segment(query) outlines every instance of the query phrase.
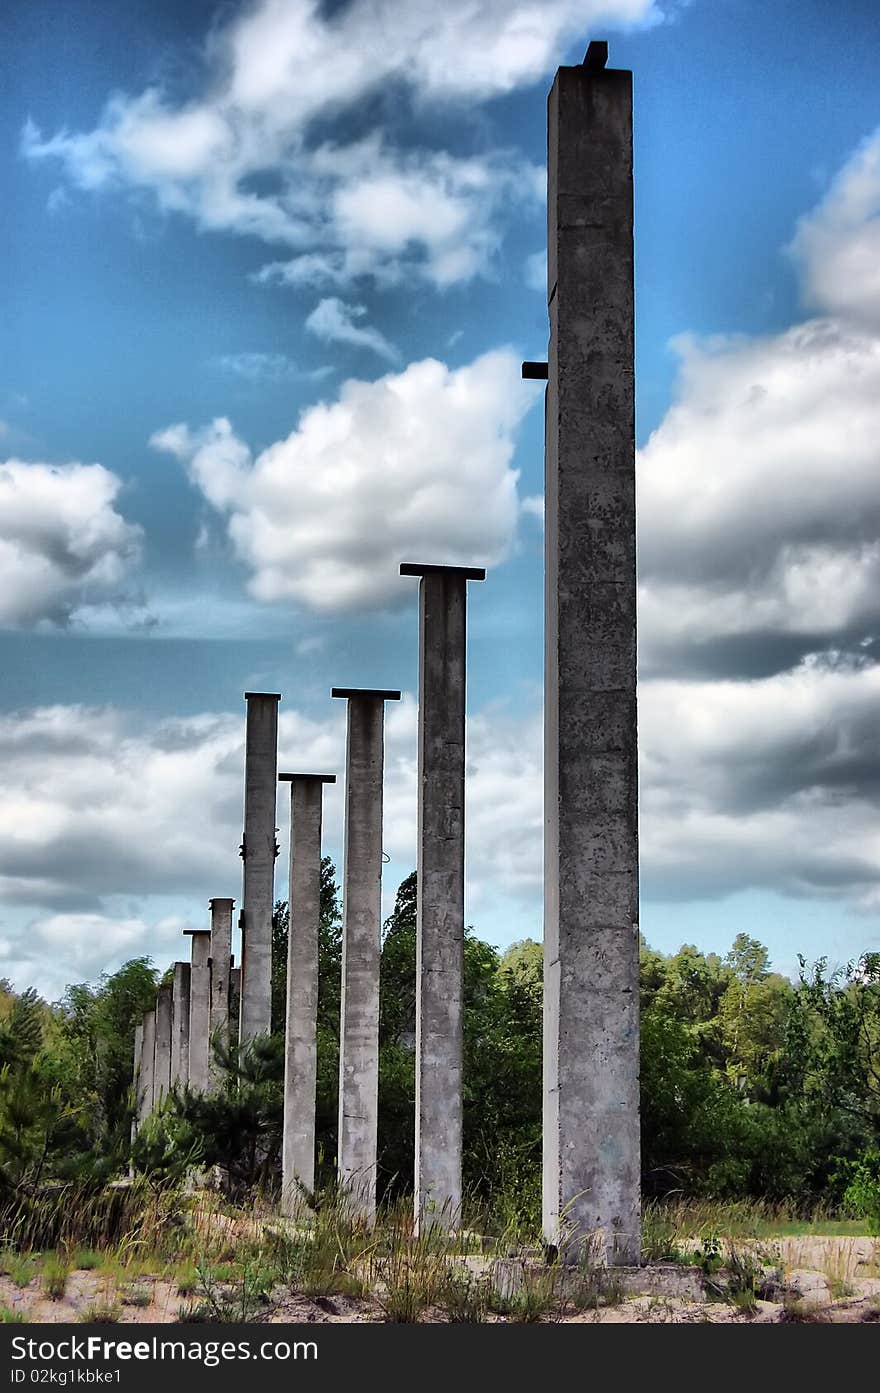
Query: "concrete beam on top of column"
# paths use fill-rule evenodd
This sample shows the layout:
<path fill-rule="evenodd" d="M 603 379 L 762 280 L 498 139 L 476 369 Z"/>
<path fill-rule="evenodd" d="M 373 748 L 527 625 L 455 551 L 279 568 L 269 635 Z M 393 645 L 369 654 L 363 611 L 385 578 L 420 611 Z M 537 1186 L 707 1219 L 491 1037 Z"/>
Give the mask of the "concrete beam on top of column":
<path fill-rule="evenodd" d="M 352 699 L 362 697 L 373 698 L 385 700 L 401 700 L 401 694 L 399 690 L 356 688 L 339 688 L 333 687 L 331 691 L 331 698 Z"/>
<path fill-rule="evenodd" d="M 401 576 L 413 576 L 418 577 L 434 574 L 462 575 L 467 580 L 484 581 L 487 573 L 485 567 L 451 565 L 428 563 L 400 563 L 399 572 Z"/>
<path fill-rule="evenodd" d="M 325 783 L 335 783 L 337 778 L 336 774 L 300 773 L 280 772 L 277 777 L 279 782 L 288 782 L 296 780 L 319 780 Z"/>

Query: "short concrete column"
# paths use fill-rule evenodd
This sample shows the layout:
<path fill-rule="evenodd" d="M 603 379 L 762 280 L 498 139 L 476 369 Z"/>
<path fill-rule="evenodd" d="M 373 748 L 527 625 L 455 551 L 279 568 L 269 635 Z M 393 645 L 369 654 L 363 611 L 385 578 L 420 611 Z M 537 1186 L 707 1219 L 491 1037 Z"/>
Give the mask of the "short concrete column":
<path fill-rule="evenodd" d="M 466 648 L 466 582 L 486 579 L 484 568 L 404 564 L 400 566 L 401 575 L 420 576 L 418 786 L 415 1203 L 416 1220 L 454 1228 L 460 1224 L 462 1196 L 462 1006 L 463 998 Z"/>
<path fill-rule="evenodd" d="M 211 935 L 209 930 L 190 930 L 183 930 L 191 939 L 189 1042 L 189 1086 L 195 1092 L 206 1092 L 209 1085 L 210 999 L 210 969 Z"/>
<path fill-rule="evenodd" d="M 136 1135 L 141 1115 L 142 1071 L 143 1032 L 143 1023 L 135 1025 L 133 1053 L 133 1097 L 134 1105 L 131 1132 L 132 1143 Z"/>
<path fill-rule="evenodd" d="M 171 1076 L 172 1031 L 172 989 L 169 985 L 160 988 L 157 995 L 156 1014 L 154 1096 L 157 1107 L 170 1090 Z"/>
<path fill-rule="evenodd" d="M 211 974 L 210 1037 L 221 1036 L 226 1044 L 228 1037 L 230 980 L 232 956 L 232 919 L 235 900 L 228 898 L 213 898 L 209 903 L 211 914 L 211 946 L 210 969 Z M 211 1086 L 218 1086 L 221 1076 L 211 1052 L 209 1067 Z"/>
<path fill-rule="evenodd" d="M 278 849 L 276 839 L 276 797 L 278 710 L 280 694 L 246 692 L 247 712 L 245 768 L 244 827 L 241 851 L 243 862 L 243 884 L 240 923 L 242 932 L 241 971 L 240 1038 L 242 1044 L 271 1029 L 271 949 L 275 859 Z"/>
<path fill-rule="evenodd" d="M 189 1067 L 189 1035 L 191 976 L 191 968 L 189 962 L 177 961 L 174 965 L 172 1025 L 171 1083 L 181 1088 L 187 1084 Z"/>
<path fill-rule="evenodd" d="M 279 781 L 290 781 L 291 822 L 288 888 L 289 923 L 288 938 L 282 1168 L 282 1212 L 293 1218 L 301 1207 L 300 1186 L 312 1192 L 315 1178 L 315 1129 L 317 1054 L 316 1027 L 317 1019 L 321 869 L 322 783 L 335 783 L 336 775 L 279 773 Z"/>
<path fill-rule="evenodd" d="M 340 1042 L 338 1176 L 358 1212 L 369 1222 L 375 1213 L 378 1116 L 378 1049 L 384 737 L 384 701 L 400 699 L 400 691 L 334 688 L 331 696 L 348 700 L 344 848 L 342 987 Z"/>
<path fill-rule="evenodd" d="M 548 291 L 550 338 L 546 407 L 545 612 L 544 1238 L 575 1256 L 588 1240 L 610 1264 L 638 1264 L 640 1253 L 639 991 L 636 667 L 636 524 L 635 509 L 632 74 L 604 68 L 608 45 L 593 43 L 583 65 L 559 68 L 548 104 Z"/>
<path fill-rule="evenodd" d="M 140 1088 L 138 1121 L 140 1126 L 153 1111 L 154 1101 L 156 1022 L 156 1013 L 154 1008 L 143 1015 Z"/>

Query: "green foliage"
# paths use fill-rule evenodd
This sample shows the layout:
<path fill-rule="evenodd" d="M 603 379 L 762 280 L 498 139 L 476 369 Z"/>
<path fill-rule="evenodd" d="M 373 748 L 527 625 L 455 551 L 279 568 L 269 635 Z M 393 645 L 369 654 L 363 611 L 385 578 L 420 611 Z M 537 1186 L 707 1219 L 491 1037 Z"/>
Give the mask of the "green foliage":
<path fill-rule="evenodd" d="M 61 1253 L 54 1253 L 47 1256 L 44 1262 L 41 1276 L 43 1287 L 48 1297 L 52 1300 L 59 1300 L 63 1298 L 66 1290 L 67 1280 L 71 1270 L 69 1261 Z"/>
<path fill-rule="evenodd" d="M 172 1182 L 192 1166 L 219 1167 L 229 1196 L 241 1199 L 256 1188 L 271 1193 L 277 1189 L 280 1160 L 283 1097 L 284 1041 L 280 1034 L 258 1036 L 243 1046 L 214 1041 L 214 1053 L 221 1084 L 214 1092 L 203 1094 L 186 1089 L 170 1091 L 165 1107 L 139 1132 L 133 1151 L 134 1164 L 146 1174 L 153 1175 L 154 1157 L 138 1150 L 143 1132 L 147 1133 L 147 1146 L 154 1142 L 161 1147 L 158 1175 Z"/>
<path fill-rule="evenodd" d="M 260 1261 L 246 1261 L 235 1280 L 224 1282 L 219 1279 L 207 1262 L 198 1263 L 197 1268 L 199 1302 L 193 1310 L 187 1313 L 186 1319 L 193 1322 L 238 1323 L 252 1321 L 266 1310 L 274 1279 L 274 1273 Z"/>
<path fill-rule="evenodd" d="M 829 975 L 825 958 L 817 962 L 808 974 L 803 958 L 799 958 L 801 974 L 789 1023 L 789 1056 L 796 1083 L 809 1101 L 817 1106 L 835 1109 L 867 1137 L 880 1144 L 880 953 L 870 953 Z"/>
<path fill-rule="evenodd" d="M 112 975 L 103 975 L 96 989 L 84 984 L 69 987 L 58 1007 L 50 1008 L 30 990 L 9 999 L 0 1024 L 0 1200 L 22 1190 L 31 1191 L 47 1178 L 86 1176 L 103 1180 L 119 1172 L 127 1154 L 131 1117 L 131 1078 L 135 1024 L 155 996 L 155 973 L 145 959 L 134 959 Z"/>
<path fill-rule="evenodd" d="M 204 1156 L 203 1140 L 197 1129 L 175 1109 L 170 1100 L 146 1119 L 139 1128 L 131 1149 L 131 1164 L 135 1172 L 144 1176 L 157 1188 L 168 1188 L 182 1185 L 190 1171 L 202 1163 Z"/>
<path fill-rule="evenodd" d="M 868 1231 L 875 1236 L 880 1236 L 880 1149 L 870 1148 L 854 1160 L 841 1162 L 840 1169 L 832 1179 L 844 1185 L 842 1200 L 844 1212 L 854 1217 L 867 1220 Z"/>

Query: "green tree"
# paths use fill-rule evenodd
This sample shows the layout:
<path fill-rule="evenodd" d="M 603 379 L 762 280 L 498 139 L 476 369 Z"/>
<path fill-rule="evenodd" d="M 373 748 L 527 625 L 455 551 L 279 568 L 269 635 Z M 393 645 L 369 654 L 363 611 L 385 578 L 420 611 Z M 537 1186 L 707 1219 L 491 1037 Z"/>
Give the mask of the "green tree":
<path fill-rule="evenodd" d="M 102 974 L 96 987 L 83 983 L 68 987 L 60 1004 L 58 1036 L 49 1052 L 47 1066 L 61 1092 L 71 1117 L 76 1116 L 80 1132 L 78 1153 L 69 1157 L 72 1168 L 81 1162 L 85 1169 L 105 1168 L 108 1172 L 121 1166 L 128 1152 L 132 1112 L 132 1082 L 135 1027 L 155 1002 L 157 972 L 146 956 L 129 960 L 113 974 Z"/>
<path fill-rule="evenodd" d="M 819 960 L 808 973 L 804 959 L 800 957 L 800 977 L 789 1022 L 789 1056 L 792 1070 L 805 1099 L 824 1109 L 838 1109 L 875 1148 L 880 1142 L 880 953 L 870 953 L 829 974 L 826 959 Z"/>

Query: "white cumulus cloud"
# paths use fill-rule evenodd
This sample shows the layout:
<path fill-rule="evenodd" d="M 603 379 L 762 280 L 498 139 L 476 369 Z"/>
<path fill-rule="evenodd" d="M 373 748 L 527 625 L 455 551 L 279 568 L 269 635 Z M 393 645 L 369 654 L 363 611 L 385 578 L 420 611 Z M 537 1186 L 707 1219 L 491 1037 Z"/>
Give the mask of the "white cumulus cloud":
<path fill-rule="evenodd" d="M 657 19 L 654 0 L 482 0 L 448 0 L 441 6 L 422 0 L 352 0 L 328 17 L 318 0 L 261 0 L 241 8 L 213 30 L 204 48 L 204 81 L 201 90 L 177 97 L 155 85 L 136 95 L 113 94 L 94 130 L 43 135 L 32 119 L 23 128 L 22 149 L 28 159 L 61 162 L 72 182 L 88 190 L 109 187 L 150 190 L 163 210 L 187 215 L 202 229 L 234 231 L 293 249 L 294 257 L 267 265 L 265 279 L 341 286 L 367 274 L 383 284 L 415 275 L 441 287 L 485 272 L 498 241 L 497 212 L 509 200 L 535 199 L 539 173 L 508 153 L 493 150 L 471 158 L 397 141 L 379 126 L 365 138 L 315 141 L 314 127 L 353 112 L 378 90 L 405 89 L 411 102 L 449 105 L 490 99 L 550 74 L 570 39 L 588 35 L 594 24 L 628 26 Z"/>
<path fill-rule="evenodd" d="M 373 382 L 347 381 L 336 401 L 308 407 L 291 434 L 254 457 L 224 418 L 198 433 L 179 423 L 153 435 L 152 444 L 185 460 L 191 477 L 215 510 L 228 515 L 229 534 L 239 557 L 251 570 L 250 592 L 261 601 L 290 601 L 316 612 L 360 611 L 408 602 L 409 592 L 398 578 L 400 560 L 493 565 L 505 558 L 514 543 L 518 516 L 517 473 L 511 466 L 515 430 L 535 396 L 520 380 L 518 361 L 510 351 L 494 351 L 455 371 L 430 358 Z"/>
<path fill-rule="evenodd" d="M 637 458 L 642 672 L 685 665 L 711 648 L 730 674 L 762 645 L 766 662 L 774 645 L 781 666 L 828 645 L 856 653 L 880 635 L 880 282 L 880 137 L 874 135 L 846 164 L 817 210 L 802 219 L 794 243 L 808 298 L 827 313 L 772 336 L 679 340 L 680 367 L 675 401 Z"/>
<path fill-rule="evenodd" d="M 63 626 L 92 607 L 123 598 L 123 583 L 128 570 L 139 554 L 140 529 L 124 520 L 114 505 L 122 485 L 118 477 L 101 465 L 76 463 L 57 465 L 9 460 L 0 463 L 0 624 L 21 628 L 41 623 Z"/>
<path fill-rule="evenodd" d="M 805 297 L 810 305 L 869 327 L 880 334 L 880 132 L 878 128 L 859 148 L 838 174 L 820 206 L 800 220 L 791 248 L 803 271 Z"/>
<path fill-rule="evenodd" d="M 771 338 L 684 344 L 677 400 L 639 455 L 637 472 L 642 635 L 646 662 L 652 662 L 659 650 L 734 636 L 765 634 L 802 635 L 810 644 L 878 630 L 880 618 L 880 340 L 835 320 L 816 320 Z"/>

